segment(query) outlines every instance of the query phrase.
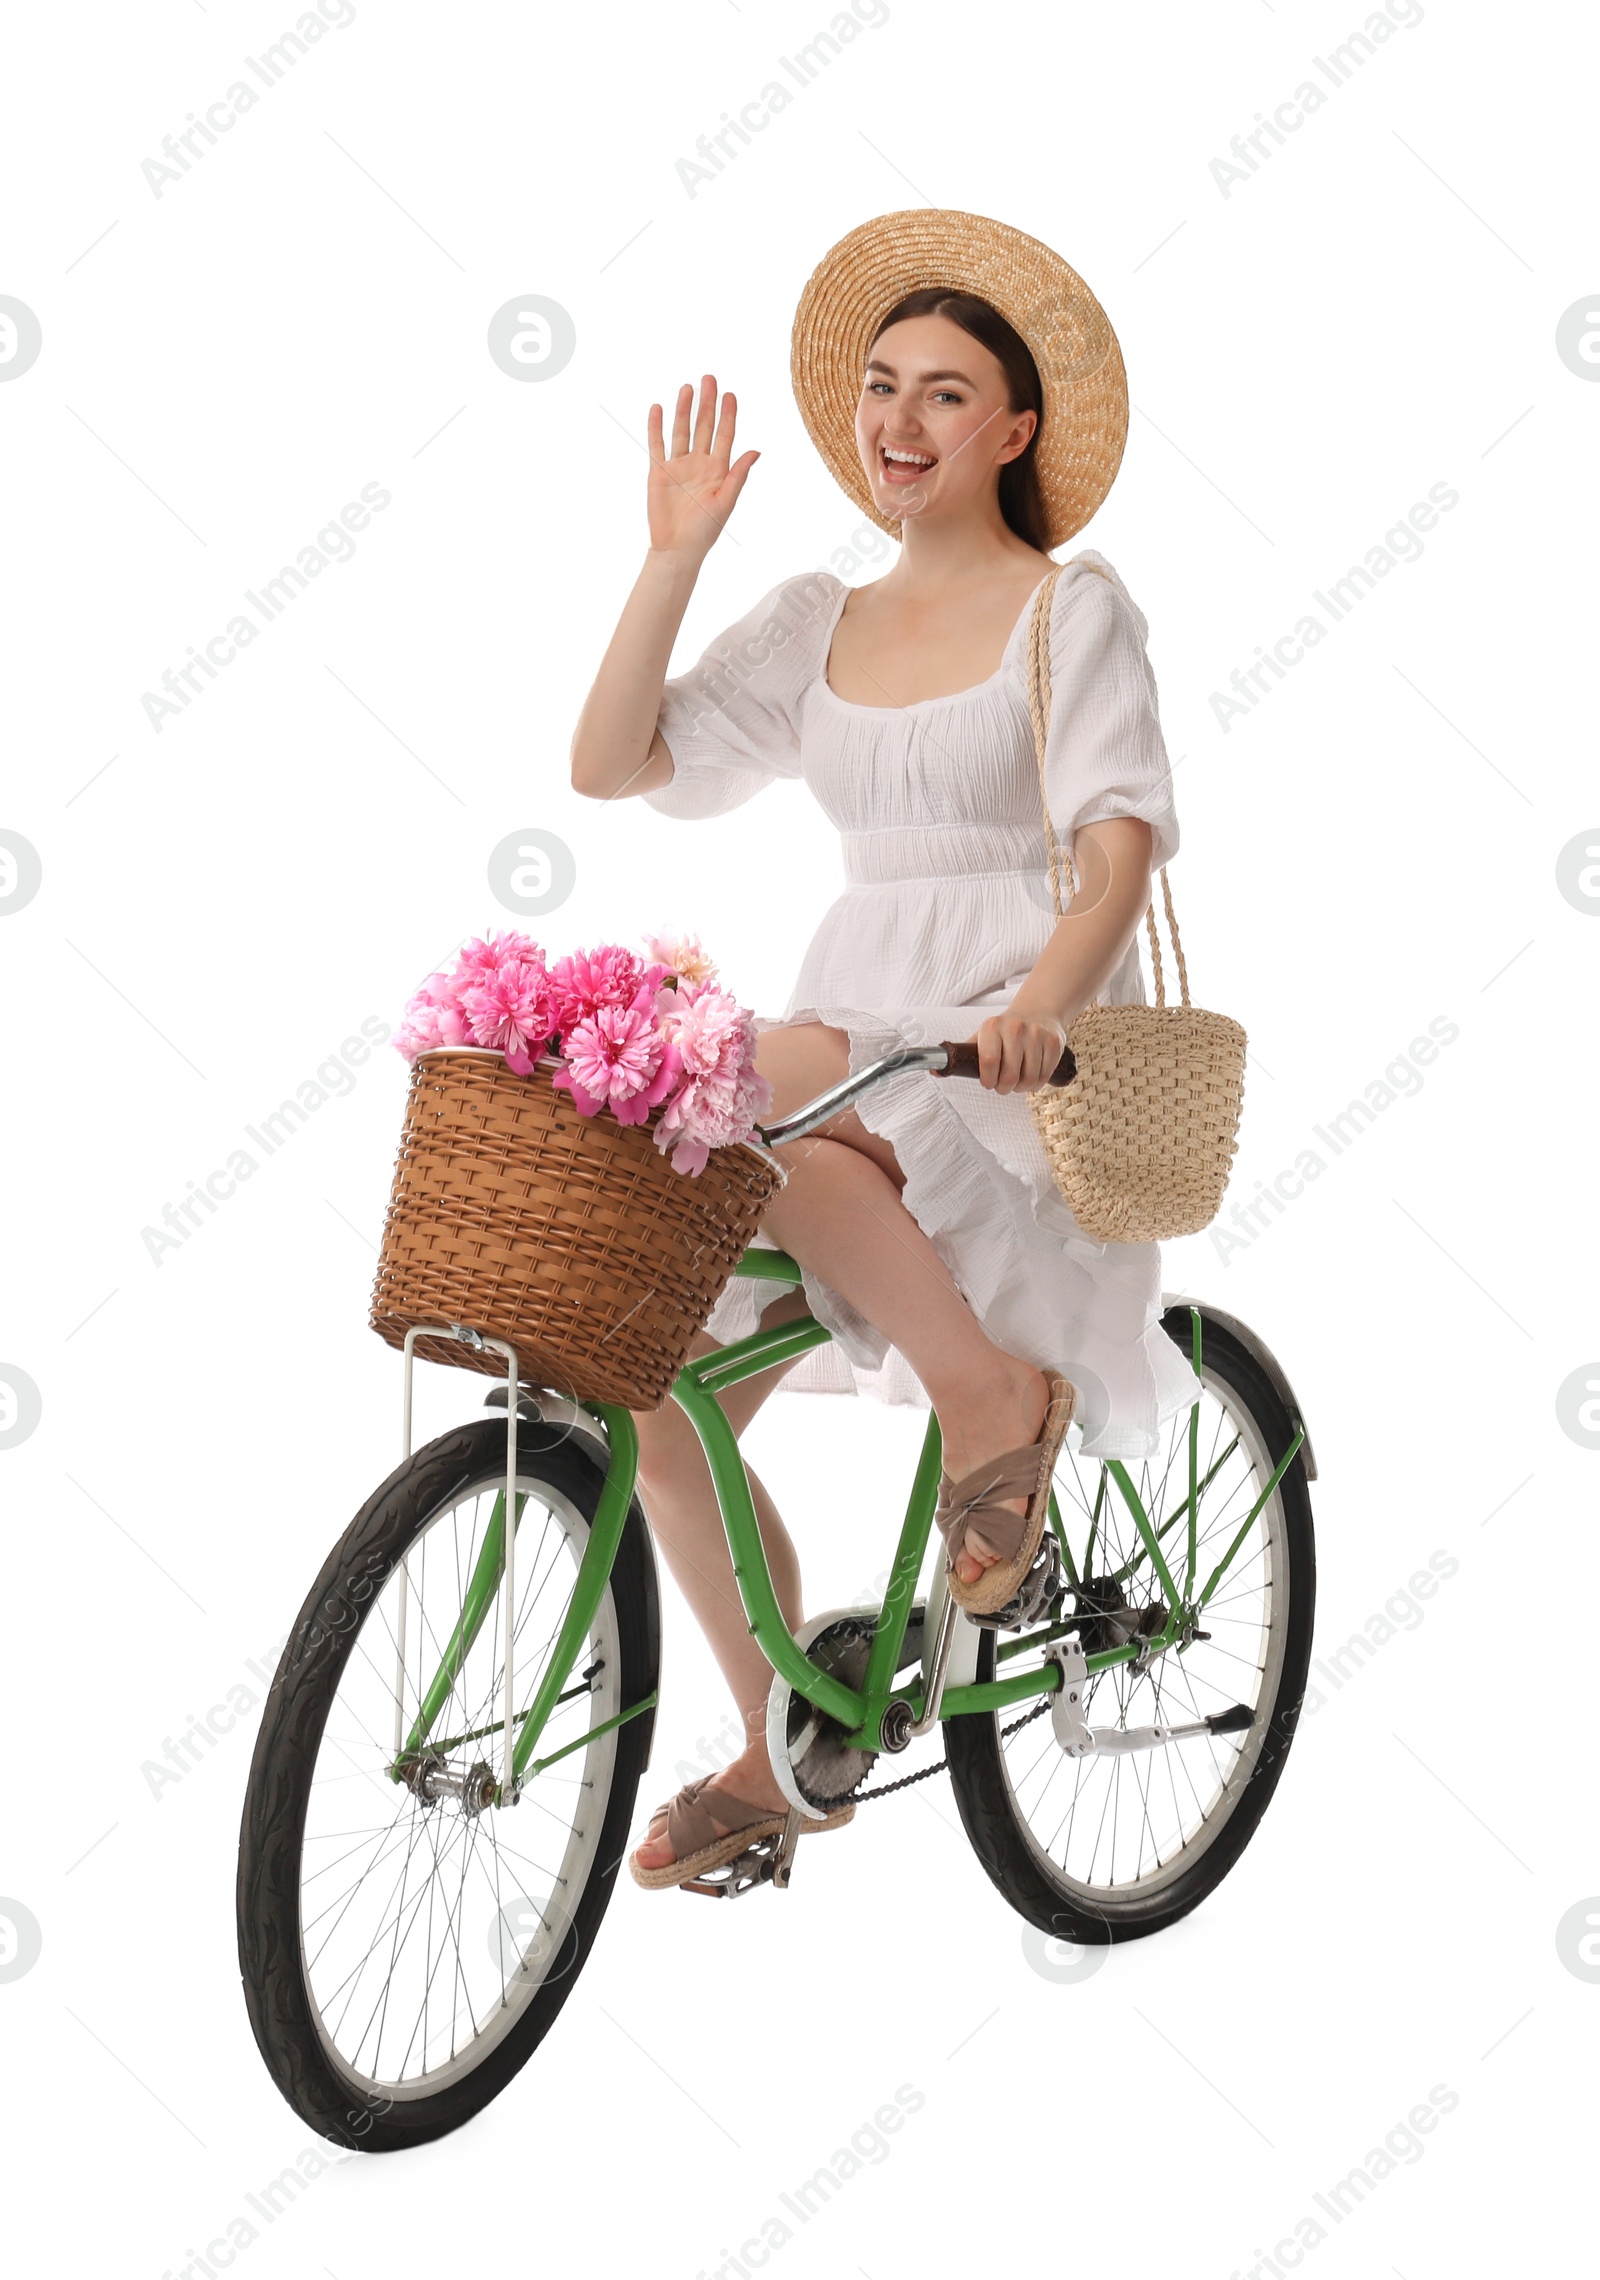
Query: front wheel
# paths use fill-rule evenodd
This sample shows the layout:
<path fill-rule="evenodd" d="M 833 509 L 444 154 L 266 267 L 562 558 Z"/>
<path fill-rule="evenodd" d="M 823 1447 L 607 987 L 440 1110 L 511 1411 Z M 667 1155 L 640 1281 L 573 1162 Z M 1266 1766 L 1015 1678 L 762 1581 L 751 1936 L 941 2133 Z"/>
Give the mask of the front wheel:
<path fill-rule="evenodd" d="M 498 1558 L 507 1461 L 505 1423 L 487 1419 L 447 1433 L 419 1451 L 374 1494 L 335 1549 L 304 1604 L 277 1671 L 255 1748 L 243 1817 L 238 1880 L 238 1945 L 247 2010 L 266 2065 L 289 2104 L 325 2137 L 372 2152 L 419 2144 L 460 2126 L 504 2088 L 549 2031 L 590 1951 L 615 1883 L 649 1749 L 653 1709 L 594 1733 L 655 1693 L 660 1655 L 655 1562 L 637 1503 L 630 1511 L 594 1621 L 538 1743 L 538 1761 L 556 1757 L 508 1809 L 491 1802 L 503 1728 L 503 1569 Z M 563 1618 L 605 1479 L 603 1450 L 526 1421 L 519 1427 L 516 1508 L 515 1707 L 531 1702 Z M 426 1724 L 425 1768 L 408 1742 L 420 1721 Z"/>
<path fill-rule="evenodd" d="M 1307 1683 L 1315 1590 L 1313 1533 L 1305 1464 L 1297 1454 L 1252 1521 L 1198 1623 L 1206 1635 L 1154 1657 L 1143 1671 L 1126 1662 L 1090 1675 L 1084 1713 L 1091 1727 L 1191 1726 L 1241 1705 L 1252 1714 L 1244 1730 L 1206 1734 L 1141 1751 L 1069 1760 L 1056 1742 L 1046 1699 L 1032 1715 L 971 1714 L 946 1722 L 947 1754 L 962 1822 L 990 1878 L 1027 1921 L 1064 1940 L 1103 1945 L 1156 1932 L 1190 1912 L 1229 1872 L 1258 1826 L 1285 1764 Z M 1235 1541 L 1295 1434 L 1282 1397 L 1253 1355 L 1218 1322 L 1202 1319 L 1201 1393 L 1195 1410 L 1196 1574 L 1202 1585 Z M 1107 1467 L 1066 1449 L 1055 1482 L 1074 1604 L 1056 1628 L 1075 1623 L 1088 1653 L 1157 1631 L 1165 1614 L 1142 1540 Z M 1169 1422 L 1167 1448 L 1138 1467 L 1137 1490 L 1170 1565 L 1187 1552 L 1191 1414 L 1187 1409 Z M 1042 1649 L 1025 1640 L 1006 1650 L 987 1629 L 978 1648 L 978 1681 L 1041 1668 Z M 1187 1354 L 1192 1323 L 1187 1306 L 1169 1311 L 1163 1326 Z"/>

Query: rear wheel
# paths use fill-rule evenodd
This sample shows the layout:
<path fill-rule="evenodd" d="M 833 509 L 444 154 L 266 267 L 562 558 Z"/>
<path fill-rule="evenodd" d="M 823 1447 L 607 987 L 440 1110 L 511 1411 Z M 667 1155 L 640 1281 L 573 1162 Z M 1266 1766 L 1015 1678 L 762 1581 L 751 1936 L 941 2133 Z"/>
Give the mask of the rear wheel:
<path fill-rule="evenodd" d="M 238 1884 L 239 1951 L 247 2009 L 266 2064 L 290 2105 L 325 2136 L 374 2152 L 420 2143 L 460 2126 L 502 2090 L 547 2034 L 591 1950 L 623 1856 L 655 1715 L 647 1709 L 528 1778 L 513 1808 L 484 1802 L 502 1767 L 504 1586 L 492 1548 L 505 1488 L 506 1426 L 485 1419 L 423 1447 L 376 1492 L 334 1551 L 306 1601 L 277 1671 L 254 1754 L 243 1819 Z M 515 1707 L 531 1702 L 561 1624 L 604 1482 L 604 1452 L 582 1437 L 524 1422 L 518 1432 Z M 637 1504 L 630 1512 L 597 1614 L 536 1749 L 543 1759 L 654 1693 L 660 1655 L 654 1557 Z M 449 1689 L 428 1726 L 426 1768 L 396 1780 L 396 1675 L 402 1660 L 400 1725 L 407 1737 L 429 1686 Z M 488 1607 L 464 1652 L 450 1645 L 488 1538 Z M 401 1564 L 406 1576 L 403 1659 L 399 1653 Z"/>
<path fill-rule="evenodd" d="M 1116 1664 L 1089 1677 L 1086 1722 L 1099 1728 L 1190 1724 L 1239 1704 L 1254 1714 L 1244 1731 L 1200 1736 L 1141 1751 L 1069 1760 L 1056 1742 L 1047 1706 L 1030 1716 L 979 1714 L 946 1721 L 947 1755 L 962 1821 L 990 1878 L 1025 1919 L 1062 1939 L 1101 1945 L 1158 1931 L 1192 1910 L 1228 1873 L 1253 1835 L 1282 1772 L 1305 1692 L 1311 1647 L 1315 1570 L 1308 1483 L 1298 1454 L 1257 1516 L 1198 1623 L 1207 1636 L 1153 1658 L 1145 1670 Z M 1294 1434 L 1283 1400 L 1253 1356 L 1219 1324 L 1203 1319 L 1196 1588 L 1226 1553 Z M 1060 1620 L 1077 1620 L 1087 1653 L 1157 1629 L 1158 1586 L 1129 1511 L 1102 1464 L 1064 1450 L 1054 1486 L 1077 1575 Z M 1130 1473 L 1171 1564 L 1186 1543 L 1190 1411 L 1171 1419 L 1165 1449 Z M 1043 1667 L 1039 1647 L 1000 1659 L 996 1632 L 982 1632 L 976 1677 L 981 1681 Z M 1163 1325 L 1187 1353 L 1192 1328 L 1187 1307 L 1170 1311 Z"/>

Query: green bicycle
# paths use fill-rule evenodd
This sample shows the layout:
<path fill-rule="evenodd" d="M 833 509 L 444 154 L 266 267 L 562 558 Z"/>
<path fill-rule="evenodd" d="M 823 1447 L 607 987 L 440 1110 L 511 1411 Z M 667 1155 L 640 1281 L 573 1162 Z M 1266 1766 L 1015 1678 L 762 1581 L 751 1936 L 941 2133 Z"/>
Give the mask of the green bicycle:
<path fill-rule="evenodd" d="M 501 2091 L 548 2034 L 594 1944 L 628 1846 L 657 1711 L 660 1626 L 655 1557 L 635 1486 L 638 1440 L 631 1412 L 519 1382 L 513 1349 L 457 1323 L 412 1331 L 405 1345 L 405 1458 L 359 1511 L 314 1582 L 281 1657 L 255 1747 L 243 1817 L 237 1892 L 240 1968 L 252 2027 L 271 2076 L 295 2111 L 330 2139 L 372 2152 L 418 2145 L 460 2126 Z M 1022 1918 L 1057 1938 L 1104 1945 L 1157 1932 L 1197 1906 L 1241 1856 L 1281 1776 L 1307 1681 L 1315 1588 L 1310 1441 L 1284 1373 L 1251 1330 L 1199 1301 L 1173 1298 L 1162 1321 L 1198 1376 L 1194 1405 L 1169 1423 L 1166 1449 L 1132 1467 L 1062 1449 L 1041 1553 L 1015 1601 L 980 1624 L 963 1617 L 943 1587 L 943 1547 L 921 1587 L 942 1460 L 931 1411 L 881 1604 L 829 1611 L 790 1633 L 778 1606 L 738 1445 L 717 1394 L 828 1339 L 810 1316 L 765 1328 L 684 1365 L 671 1390 L 705 1447 L 750 1628 L 774 1669 L 767 1734 L 790 1819 L 696 1888 L 734 1898 L 764 1882 L 786 1889 L 803 1820 L 904 1783 L 870 1785 L 875 1767 L 940 1729 L 961 1819 L 988 1876 Z M 409 1450 L 415 1336 L 452 1337 L 503 1353 L 509 1376 L 487 1399 L 505 1409 Z M 925 1046 L 892 1053 L 761 1134 L 769 1146 L 803 1137 L 896 1069 L 973 1070 L 972 1047 Z M 753 1244 L 736 1272 L 796 1284 L 794 1260 Z"/>

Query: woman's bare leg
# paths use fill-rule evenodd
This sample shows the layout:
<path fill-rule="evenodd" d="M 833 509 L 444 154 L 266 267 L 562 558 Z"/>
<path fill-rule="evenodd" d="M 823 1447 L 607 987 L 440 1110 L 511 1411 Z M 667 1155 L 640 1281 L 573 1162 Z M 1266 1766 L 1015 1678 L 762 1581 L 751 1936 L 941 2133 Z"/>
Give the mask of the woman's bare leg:
<path fill-rule="evenodd" d="M 1047 1406 L 1047 1384 L 1039 1369 L 995 1345 L 963 1299 L 941 1257 L 899 1198 L 904 1179 L 890 1144 L 847 1111 L 820 1133 L 783 1149 L 790 1180 L 766 1212 L 763 1230 L 850 1302 L 909 1358 L 939 1417 L 946 1469 L 957 1479 L 988 1457 L 1037 1438 Z M 749 1740 L 742 1756 L 709 1784 L 703 1800 L 714 1816 L 716 1789 L 779 1809 L 784 1803 L 764 1747 L 764 1709 L 772 1671 L 747 1629 L 704 1453 L 687 1419 L 671 1404 L 641 1419 L 641 1474 L 653 1528 L 740 1704 Z M 757 1061 L 774 1086 L 774 1117 L 785 1115 L 848 1074 L 848 1039 L 841 1029 L 814 1022 L 762 1032 Z M 792 1629 L 800 1620 L 798 1565 L 776 1509 L 752 1474 L 752 1490 L 781 1606 Z M 776 1369 L 721 1396 L 737 1433 L 783 1376 Z M 998 1555 L 976 1529 L 956 1565 L 963 1582 L 974 1580 Z M 639 1849 L 641 1866 L 662 1866 L 674 1856 L 665 1836 Z M 803 1312 L 803 1294 L 795 1293 L 785 1312 Z"/>
<path fill-rule="evenodd" d="M 908 1358 L 938 1414 L 946 1470 L 957 1479 L 986 1459 L 1038 1438 L 1048 1403 L 1047 1380 L 1037 1367 L 997 1346 L 971 1311 L 935 1247 L 900 1199 L 905 1179 L 887 1139 L 872 1133 L 852 1109 L 808 1139 L 789 1144 L 781 1151 L 791 1177 L 766 1214 L 764 1227 L 780 1245 L 846 1299 Z M 776 1117 L 788 1113 L 848 1074 L 848 1038 L 843 1030 L 818 1022 L 762 1032 L 759 1065 L 774 1084 Z M 998 1555 L 975 1528 L 955 1565 L 962 1582 L 973 1582 Z M 1025 1497 L 1005 1500 L 1013 1510 L 1025 1510 Z"/>
<path fill-rule="evenodd" d="M 750 1633 L 732 1567 L 731 1554 L 707 1460 L 691 1422 L 670 1400 L 660 1411 L 634 1414 L 640 1438 L 639 1484 L 654 1539 L 703 1632 L 735 1699 L 746 1739 L 744 1751 L 709 1784 L 708 1810 L 715 1811 L 714 1790 L 721 1783 L 736 1797 L 782 1810 L 786 1802 L 774 1779 L 765 1746 L 765 1715 L 773 1668 Z M 791 1632 L 803 1621 L 799 1564 L 795 1549 L 769 1492 L 747 1461 L 746 1471 L 778 1603 Z M 743 1381 L 718 1396 L 737 1438 L 784 1376 L 781 1366 Z M 798 1290 L 773 1301 L 761 1312 L 764 1325 L 804 1316 L 809 1308 Z M 659 1867 L 673 1859 L 672 1845 L 663 1837 L 639 1847 L 640 1866 Z M 718 1342 L 701 1332 L 690 1350 L 696 1355 L 715 1350 Z"/>

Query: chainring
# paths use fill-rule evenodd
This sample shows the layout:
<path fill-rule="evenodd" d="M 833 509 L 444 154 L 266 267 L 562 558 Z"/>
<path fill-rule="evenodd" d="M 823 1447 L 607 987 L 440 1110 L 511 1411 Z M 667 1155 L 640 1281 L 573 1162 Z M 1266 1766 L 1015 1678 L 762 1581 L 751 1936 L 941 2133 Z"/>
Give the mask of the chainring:
<path fill-rule="evenodd" d="M 879 1753 L 845 1746 L 843 1727 L 792 1689 L 787 1708 L 786 1736 L 790 1769 L 799 1793 L 812 1805 L 829 1810 L 853 1795 L 867 1779 Z M 876 1626 L 875 1616 L 846 1616 L 827 1626 L 807 1647 L 807 1659 L 853 1688 L 858 1688 L 865 1676 Z M 915 1606 L 908 1621 L 896 1674 L 922 1658 L 924 1610 Z"/>

